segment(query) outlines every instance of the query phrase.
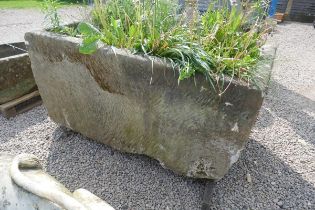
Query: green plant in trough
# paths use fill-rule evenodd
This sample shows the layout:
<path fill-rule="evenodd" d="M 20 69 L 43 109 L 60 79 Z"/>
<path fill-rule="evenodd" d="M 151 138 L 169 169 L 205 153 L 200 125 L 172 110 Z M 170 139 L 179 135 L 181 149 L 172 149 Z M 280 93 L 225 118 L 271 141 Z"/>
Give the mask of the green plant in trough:
<path fill-rule="evenodd" d="M 171 1 L 162 0 L 148 1 L 116 0 L 110 0 L 105 5 L 100 1 L 96 1 L 93 13 L 94 24 L 97 28 L 87 23 L 80 23 L 78 27 L 78 31 L 83 34 L 84 39 L 79 51 L 86 54 L 93 53 L 97 48 L 97 42 L 101 41 L 109 45 L 117 47 L 130 49 L 134 53 L 151 55 L 164 58 L 171 63 L 174 68 L 179 69 L 180 74 L 179 79 L 180 80 L 193 76 L 197 71 L 206 74 L 211 74 L 211 62 L 207 54 L 199 43 L 191 41 L 189 29 L 187 26 L 183 25 L 183 21 L 177 13 L 178 5 Z M 209 75 L 209 79 L 213 78 Z"/>
<path fill-rule="evenodd" d="M 86 54 L 91 54 L 97 50 L 97 42 L 102 42 L 110 46 L 128 49 L 134 53 L 158 57 L 164 59 L 179 71 L 179 81 L 185 79 L 193 77 L 198 73 L 203 74 L 214 89 L 224 92 L 220 86 L 225 76 L 250 81 L 254 73 L 254 67 L 260 57 L 260 48 L 263 43 L 262 40 L 263 31 L 260 26 L 263 25 L 263 20 L 261 15 L 255 16 L 253 23 L 253 17 L 249 11 L 244 12 L 232 7 L 231 11 L 226 7 L 214 9 L 211 5 L 205 14 L 201 14 L 188 20 L 184 14 L 179 14 L 177 1 L 163 0 L 107 0 L 105 4 L 100 0 L 96 0 L 94 8 L 92 12 L 92 23 L 82 22 L 78 25 L 77 30 L 83 40 L 80 48 L 80 52 Z M 64 29 L 59 33 L 68 33 Z"/>
<path fill-rule="evenodd" d="M 247 21 L 248 19 L 245 13 L 238 11 L 234 6 L 230 11 L 226 8 L 222 8 L 215 10 L 210 6 L 208 10 L 201 18 L 200 37 L 200 43 L 211 58 L 214 70 L 217 76 L 222 77 L 226 75 L 234 77 L 235 76 L 242 79 L 249 80 L 254 72 L 251 69 L 257 62 L 260 57 L 260 47 L 264 44 L 262 35 L 266 33 L 260 29 L 260 19 L 256 19 L 255 23 L 248 26 Z"/>

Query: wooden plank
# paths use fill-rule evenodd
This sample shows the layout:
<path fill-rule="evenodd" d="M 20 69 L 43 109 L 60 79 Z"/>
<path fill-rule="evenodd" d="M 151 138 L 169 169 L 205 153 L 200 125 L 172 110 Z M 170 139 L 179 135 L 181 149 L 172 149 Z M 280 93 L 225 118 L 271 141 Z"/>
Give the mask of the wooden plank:
<path fill-rule="evenodd" d="M 8 119 L 8 118 L 16 116 L 18 114 L 19 114 L 23 113 L 33 108 L 42 104 L 42 101 L 38 90 L 23 96 L 17 99 L 11 101 L 4 104 L 0 105 L 0 111 L 3 115 L 4 117 Z"/>
<path fill-rule="evenodd" d="M 293 0 L 289 0 L 287 4 L 287 5 L 286 9 L 285 14 L 288 15 L 291 13 L 292 6 L 293 4 Z"/>
<path fill-rule="evenodd" d="M 25 95 L 21 97 L 0 105 L 0 110 L 4 110 L 8 108 L 12 107 L 21 103 L 30 99 L 34 97 L 39 96 L 39 91 L 37 90 L 33 92 Z"/>

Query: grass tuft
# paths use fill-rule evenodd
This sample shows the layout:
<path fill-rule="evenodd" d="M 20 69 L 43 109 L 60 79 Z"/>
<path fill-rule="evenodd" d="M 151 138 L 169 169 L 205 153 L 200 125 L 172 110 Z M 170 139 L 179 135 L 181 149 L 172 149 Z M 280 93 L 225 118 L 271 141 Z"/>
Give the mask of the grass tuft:
<path fill-rule="evenodd" d="M 171 63 L 173 67 L 179 71 L 179 81 L 185 79 L 193 77 L 198 73 L 203 74 L 214 88 L 219 87 L 218 81 L 222 80 L 226 76 L 237 78 L 243 80 L 250 81 L 254 74 L 254 66 L 260 58 L 260 48 L 263 43 L 263 36 L 265 33 L 262 27 L 264 24 L 263 18 L 264 13 L 259 6 L 259 2 L 255 4 L 250 9 L 242 10 L 233 7 L 230 9 L 226 6 L 215 8 L 212 4 L 205 14 L 199 14 L 196 10 L 189 15 L 189 12 L 179 13 L 180 9 L 177 0 L 108 0 L 104 4 L 102 0 L 95 0 L 95 5 L 92 14 L 92 23 L 87 23 L 83 22 L 78 25 L 77 31 L 83 39 L 80 49 L 80 53 L 91 54 L 97 50 L 97 42 L 101 41 L 106 44 L 112 46 L 129 49 L 133 53 L 160 57 L 165 59 Z"/>
<path fill-rule="evenodd" d="M 39 9 L 41 8 L 43 3 L 46 0 L 0 0 L 0 9 L 26 9 L 30 8 Z M 82 1 L 70 0 L 62 0 L 58 2 L 60 6 L 68 6 L 75 5 L 83 3 Z"/>

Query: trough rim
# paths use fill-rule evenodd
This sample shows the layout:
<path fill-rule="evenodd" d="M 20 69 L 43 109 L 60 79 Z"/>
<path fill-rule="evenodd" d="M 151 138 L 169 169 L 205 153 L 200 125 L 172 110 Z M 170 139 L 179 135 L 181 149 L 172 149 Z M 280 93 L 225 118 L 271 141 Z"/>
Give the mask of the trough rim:
<path fill-rule="evenodd" d="M 0 57 L 0 61 L 4 61 L 9 59 L 13 59 L 25 56 L 28 56 L 28 51 L 27 53 L 26 49 L 21 49 L 18 47 L 16 48 L 20 51 L 22 51 L 22 50 L 26 52 L 24 52 L 16 54 L 10 56 Z M 13 45 L 15 47 L 14 45 L 24 43 L 25 45 L 27 44 L 23 41 L 19 41 L 21 42 L 13 42 L 0 44 L 0 49 L 3 46 L 8 46 Z M 12 46 L 10 47 L 14 48 Z"/>
<path fill-rule="evenodd" d="M 28 58 L 28 53 L 21 53 L 23 54 L 19 54 L 6 57 L 0 58 L 0 62 L 3 61 L 5 61 L 9 59 L 14 59 L 27 56 Z"/>
<path fill-rule="evenodd" d="M 250 90 L 254 90 L 261 91 L 264 97 L 267 93 L 271 77 L 273 65 L 277 50 L 277 46 L 273 44 L 266 44 L 261 47 L 261 56 L 259 60 L 254 67 L 256 70 L 255 74 L 252 79 L 256 81 L 256 83 L 251 82 L 247 82 L 238 78 L 225 75 L 224 80 L 222 84 L 226 85 L 230 85 L 241 86 Z M 153 65 L 164 65 L 168 67 L 172 68 L 171 65 L 161 58 L 155 56 L 151 56 L 143 54 L 136 54 L 132 53 L 129 49 L 125 48 L 118 48 L 114 46 L 110 46 L 103 43 L 98 42 L 98 50 L 91 55 L 100 51 L 105 52 L 109 55 L 111 54 L 130 57 L 130 58 L 138 60 L 142 62 L 147 61 L 153 62 Z M 79 45 L 82 43 L 83 39 L 78 37 L 75 37 L 63 34 L 60 34 L 53 32 L 45 30 L 38 30 L 32 31 L 25 33 L 25 43 L 28 50 L 29 44 L 28 37 L 33 36 L 39 36 L 47 38 L 52 39 L 69 42 L 77 45 L 77 49 L 79 49 Z M 195 77 L 198 77 L 202 74 L 197 73 Z M 193 77 L 189 78 L 183 80 L 193 79 Z M 79 54 L 86 55 L 81 53 L 78 51 Z"/>

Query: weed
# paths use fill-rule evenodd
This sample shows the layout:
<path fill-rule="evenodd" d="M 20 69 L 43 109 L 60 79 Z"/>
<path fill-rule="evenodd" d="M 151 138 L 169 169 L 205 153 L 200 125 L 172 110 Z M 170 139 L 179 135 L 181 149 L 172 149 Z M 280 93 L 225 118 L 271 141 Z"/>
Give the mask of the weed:
<path fill-rule="evenodd" d="M 76 29 L 72 27 L 67 26 L 63 26 L 61 23 L 61 18 L 58 13 L 58 10 L 60 7 L 61 6 L 59 1 L 57 0 L 44 0 L 41 6 L 42 11 L 45 13 L 45 19 L 50 25 L 47 27 L 49 28 L 48 30 L 53 32 L 70 35 L 71 36 L 77 36 L 78 34 Z"/>
<path fill-rule="evenodd" d="M 59 28 L 60 28 L 60 17 L 57 11 L 60 5 L 59 4 L 58 0 L 44 0 L 42 6 L 42 10 L 45 14 L 45 20 L 50 23 L 50 26 L 49 26 L 53 31 Z"/>

